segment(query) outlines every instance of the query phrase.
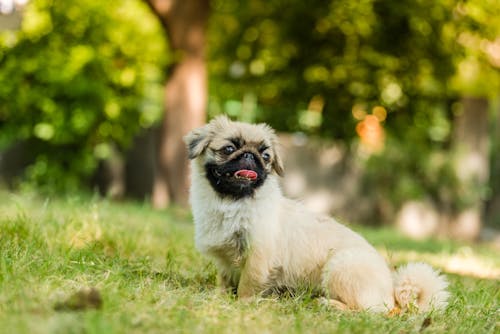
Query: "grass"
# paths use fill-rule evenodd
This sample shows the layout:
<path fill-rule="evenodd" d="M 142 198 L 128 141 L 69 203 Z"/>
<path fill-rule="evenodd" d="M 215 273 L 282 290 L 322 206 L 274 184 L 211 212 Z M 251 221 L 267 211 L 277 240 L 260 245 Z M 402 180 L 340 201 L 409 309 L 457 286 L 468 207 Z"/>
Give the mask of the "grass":
<path fill-rule="evenodd" d="M 296 333 L 499 333 L 499 317 L 500 286 L 497 274 L 500 269 L 499 253 L 486 245 L 471 245 L 435 240 L 417 242 L 406 239 L 387 228 L 380 230 L 357 228 L 387 256 L 394 265 L 410 260 L 426 260 L 444 270 L 455 271 L 447 265 L 455 259 L 464 259 L 466 266 L 475 263 L 466 275 L 448 273 L 452 295 L 449 308 L 442 314 L 403 315 L 394 317 L 364 313 L 341 312 L 322 305 L 305 292 L 292 297 L 261 299 L 242 302 L 216 289 L 216 272 L 211 263 L 196 252 L 192 243 L 193 228 L 189 214 L 179 208 L 157 213 L 146 204 L 118 203 L 84 196 L 44 199 L 32 194 L 15 194 L 0 192 L 0 333 Z M 54 309 L 84 287 L 95 287 L 102 296 L 102 307 L 63 311 Z"/>

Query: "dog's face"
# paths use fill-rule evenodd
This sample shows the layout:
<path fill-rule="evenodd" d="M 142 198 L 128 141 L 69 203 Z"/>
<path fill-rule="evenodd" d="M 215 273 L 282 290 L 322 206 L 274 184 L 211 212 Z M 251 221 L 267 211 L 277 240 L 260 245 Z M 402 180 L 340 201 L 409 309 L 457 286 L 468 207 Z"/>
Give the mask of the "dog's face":
<path fill-rule="evenodd" d="M 206 177 L 215 191 L 223 197 L 230 197 L 238 199 L 250 196 L 264 183 L 268 175 L 274 171 L 280 176 L 284 172 L 281 160 L 277 152 L 277 138 L 273 130 L 265 124 L 250 124 L 230 121 L 227 117 L 217 117 L 205 126 L 194 130 L 185 137 L 190 159 L 198 159 L 204 169 Z"/>

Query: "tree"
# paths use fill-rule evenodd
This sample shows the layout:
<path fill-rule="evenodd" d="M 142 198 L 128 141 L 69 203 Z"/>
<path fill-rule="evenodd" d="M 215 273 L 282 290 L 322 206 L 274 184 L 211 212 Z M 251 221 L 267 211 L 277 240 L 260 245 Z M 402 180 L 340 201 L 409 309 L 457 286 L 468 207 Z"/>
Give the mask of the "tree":
<path fill-rule="evenodd" d="M 182 138 L 188 131 L 204 123 L 207 95 L 205 52 L 206 29 L 209 12 L 209 0 L 145 0 L 149 5 L 160 21 L 164 29 L 174 56 L 174 61 L 170 68 L 168 79 L 165 86 L 165 107 L 158 148 L 158 158 L 153 193 L 153 206 L 160 208 L 166 207 L 170 202 L 182 204 L 187 203 L 188 192 L 187 155 Z"/>
<path fill-rule="evenodd" d="M 98 0 L 90 0 L 80 3 L 68 1 L 31 0 L 23 11 L 24 18 L 19 31 L 0 31 L 0 151 L 20 142 L 26 143 L 29 166 L 24 172 L 24 179 L 47 190 L 66 191 L 78 190 L 89 184 L 100 160 L 108 158 L 113 146 L 123 150 L 130 144 L 134 135 L 144 128 L 149 127 L 158 117 L 157 96 L 159 76 L 158 72 L 165 59 L 164 41 L 158 33 L 159 25 L 145 4 L 138 0 L 123 1 L 120 6 Z"/>

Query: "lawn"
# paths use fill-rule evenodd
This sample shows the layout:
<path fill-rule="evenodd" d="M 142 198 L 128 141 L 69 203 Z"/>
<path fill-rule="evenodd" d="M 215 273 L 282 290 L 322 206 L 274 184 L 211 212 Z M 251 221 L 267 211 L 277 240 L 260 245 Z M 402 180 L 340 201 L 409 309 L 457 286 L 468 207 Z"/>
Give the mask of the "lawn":
<path fill-rule="evenodd" d="M 217 290 L 215 268 L 194 249 L 191 216 L 185 210 L 173 208 L 162 212 L 152 210 L 148 204 L 118 203 L 84 195 L 55 198 L 45 198 L 32 194 L 14 194 L 0 191 L 0 333 L 289 333 L 500 333 L 500 259 L 499 252 L 487 245 L 473 245 L 437 240 L 418 242 L 406 239 L 390 229 L 372 229 L 355 227 L 381 250 L 391 263 L 395 265 L 411 260 L 424 260 L 443 270 L 449 277 L 452 295 L 449 306 L 444 313 L 408 314 L 393 317 L 363 313 L 341 312 L 323 305 L 305 291 L 292 296 L 278 298 L 256 299 L 249 302 L 242 302 Z M 77 292 L 93 287 L 96 302 L 86 300 L 86 294 Z"/>

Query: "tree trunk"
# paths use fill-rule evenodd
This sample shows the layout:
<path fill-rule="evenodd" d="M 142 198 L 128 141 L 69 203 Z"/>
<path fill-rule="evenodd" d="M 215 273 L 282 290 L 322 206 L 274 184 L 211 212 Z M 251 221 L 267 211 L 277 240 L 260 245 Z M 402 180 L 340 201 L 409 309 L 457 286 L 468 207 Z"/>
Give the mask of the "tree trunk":
<path fill-rule="evenodd" d="M 467 202 L 465 207 L 460 208 L 448 226 L 448 232 L 453 238 L 468 240 L 474 240 L 478 238 L 484 217 L 484 201 L 482 194 L 487 184 L 489 176 L 489 150 L 488 111 L 488 101 L 484 98 L 477 98 L 467 97 L 462 100 L 463 108 L 462 112 L 456 116 L 455 123 L 454 144 L 454 148 L 456 155 L 455 166 L 456 174 L 462 185 L 463 189 L 463 194 Z"/>
<path fill-rule="evenodd" d="M 207 90 L 205 55 L 206 29 L 209 13 L 209 0 L 145 0 L 160 20 L 165 30 L 175 61 L 171 68 L 165 88 L 165 114 L 159 138 L 155 178 L 152 197 L 153 205 L 158 208 L 164 208 L 171 202 L 183 205 L 187 204 L 188 194 L 188 172 L 187 153 L 182 138 L 190 130 L 203 124 L 206 112 Z"/>

